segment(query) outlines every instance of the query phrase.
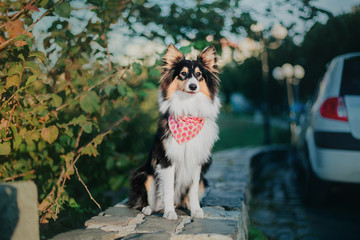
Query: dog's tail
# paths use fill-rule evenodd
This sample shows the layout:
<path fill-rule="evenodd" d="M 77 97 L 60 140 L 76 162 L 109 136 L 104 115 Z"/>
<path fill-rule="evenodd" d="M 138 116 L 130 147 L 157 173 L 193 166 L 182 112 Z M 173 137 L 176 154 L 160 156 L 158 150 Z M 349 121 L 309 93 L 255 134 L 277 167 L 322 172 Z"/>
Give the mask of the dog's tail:
<path fill-rule="evenodd" d="M 132 173 L 131 175 L 130 182 L 130 190 L 129 199 L 127 203 L 129 207 L 134 208 L 140 208 L 144 207 L 148 205 L 147 202 L 148 202 L 147 197 L 147 191 L 145 185 L 146 179 L 147 181 L 148 173 L 142 168 L 140 168 Z"/>

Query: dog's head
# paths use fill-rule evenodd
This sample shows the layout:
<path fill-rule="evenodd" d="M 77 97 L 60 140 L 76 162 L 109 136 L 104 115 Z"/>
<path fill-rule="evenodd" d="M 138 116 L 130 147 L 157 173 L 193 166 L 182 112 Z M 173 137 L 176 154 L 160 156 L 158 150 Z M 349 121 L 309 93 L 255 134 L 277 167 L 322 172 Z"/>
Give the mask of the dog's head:
<path fill-rule="evenodd" d="M 163 99 L 169 99 L 176 91 L 180 91 L 190 95 L 203 94 L 212 101 L 213 101 L 218 91 L 219 80 L 218 73 L 217 60 L 215 48 L 211 46 L 202 51 L 202 52 L 197 58 L 197 60 L 187 60 L 173 44 L 170 44 L 167 49 L 165 54 L 163 57 L 163 72 L 162 77 L 160 80 L 160 89 Z"/>

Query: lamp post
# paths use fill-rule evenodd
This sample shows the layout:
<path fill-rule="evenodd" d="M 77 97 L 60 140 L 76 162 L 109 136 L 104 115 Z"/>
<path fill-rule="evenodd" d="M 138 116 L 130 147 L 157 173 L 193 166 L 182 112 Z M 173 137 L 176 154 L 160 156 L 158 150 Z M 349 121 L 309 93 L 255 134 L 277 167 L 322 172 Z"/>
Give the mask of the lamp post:
<path fill-rule="evenodd" d="M 296 136 L 295 131 L 296 133 L 297 122 L 299 110 L 298 103 L 298 87 L 300 80 L 304 77 L 305 73 L 304 68 L 298 64 L 294 66 L 288 63 L 284 63 L 281 67 L 277 67 L 273 69 L 272 74 L 273 78 L 279 81 L 283 81 L 285 78 L 286 82 L 287 94 L 289 109 L 289 115 L 291 135 L 291 143 L 293 146 L 296 142 Z"/>
<path fill-rule="evenodd" d="M 270 42 L 268 37 L 264 36 L 264 28 L 261 23 L 257 23 L 250 26 L 251 31 L 258 35 L 260 40 L 259 40 L 261 47 L 261 57 L 262 69 L 263 91 L 263 102 L 262 107 L 264 130 L 264 144 L 268 145 L 271 143 L 270 130 L 270 119 L 269 108 L 268 99 L 269 101 L 268 92 L 269 73 L 268 56 L 268 48 L 274 49 L 280 46 L 281 42 L 287 35 L 287 29 L 280 24 L 276 24 L 270 29 L 271 35 L 277 40 L 274 42 Z"/>

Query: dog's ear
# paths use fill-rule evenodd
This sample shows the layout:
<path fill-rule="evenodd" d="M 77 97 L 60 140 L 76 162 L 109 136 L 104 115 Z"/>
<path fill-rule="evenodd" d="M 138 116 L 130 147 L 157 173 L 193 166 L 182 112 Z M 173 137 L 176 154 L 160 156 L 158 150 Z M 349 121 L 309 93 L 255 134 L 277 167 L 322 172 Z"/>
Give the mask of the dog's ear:
<path fill-rule="evenodd" d="M 172 44 L 170 44 L 167 48 L 165 55 L 163 57 L 163 67 L 168 70 L 174 67 L 175 64 L 184 59 L 184 57 L 178 49 Z"/>
<path fill-rule="evenodd" d="M 198 61 L 200 61 L 204 67 L 208 70 L 212 72 L 217 73 L 219 72 L 217 64 L 217 58 L 216 51 L 214 46 L 210 46 L 203 50 L 199 56 L 198 57 Z"/>

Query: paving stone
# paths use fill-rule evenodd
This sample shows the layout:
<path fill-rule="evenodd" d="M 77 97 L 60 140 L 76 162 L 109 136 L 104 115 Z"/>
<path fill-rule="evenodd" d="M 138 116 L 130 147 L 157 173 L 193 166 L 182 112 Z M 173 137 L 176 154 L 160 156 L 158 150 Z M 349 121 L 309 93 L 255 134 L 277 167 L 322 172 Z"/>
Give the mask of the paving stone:
<path fill-rule="evenodd" d="M 128 223 L 131 218 L 127 216 L 96 216 L 94 217 L 93 217 L 89 220 L 85 222 L 85 226 L 88 227 L 95 225 L 109 225 L 124 226 L 128 224 Z"/>
<path fill-rule="evenodd" d="M 181 219 L 180 217 L 176 220 L 168 220 L 161 217 L 155 216 L 147 216 L 146 215 L 145 220 L 142 224 L 137 227 L 137 231 L 154 232 L 161 231 L 173 233 Z"/>
<path fill-rule="evenodd" d="M 106 215 L 115 216 L 125 216 L 131 218 L 132 218 L 136 217 L 139 212 L 138 210 L 133 209 L 126 207 L 111 207 L 107 209 L 106 209 L 104 213 L 105 217 Z"/>
<path fill-rule="evenodd" d="M 160 240 L 168 240 L 171 238 L 171 234 L 166 232 L 158 232 L 154 233 L 144 233 L 132 234 L 127 236 L 121 239 L 124 240 Z"/>
<path fill-rule="evenodd" d="M 205 218 L 214 219 L 228 219 L 238 221 L 241 214 L 241 212 L 239 211 L 230 210 L 230 211 L 225 210 L 224 208 L 219 206 L 214 206 L 216 207 L 203 207 L 204 214 Z"/>
<path fill-rule="evenodd" d="M 194 219 L 194 222 L 191 223 L 186 225 L 185 226 L 183 230 L 180 234 L 217 234 L 222 235 L 229 236 L 235 239 L 237 235 L 238 231 L 237 222 L 233 220 L 227 220 L 207 219 Z"/>
<path fill-rule="evenodd" d="M 77 229 L 79 230 L 75 230 L 59 234 L 49 240 L 111 240 L 115 239 L 115 233 L 113 232 L 107 232 L 97 229 Z"/>
<path fill-rule="evenodd" d="M 194 235 L 173 235 L 170 240 L 234 240 L 231 237 L 217 234 L 198 234 Z"/>

